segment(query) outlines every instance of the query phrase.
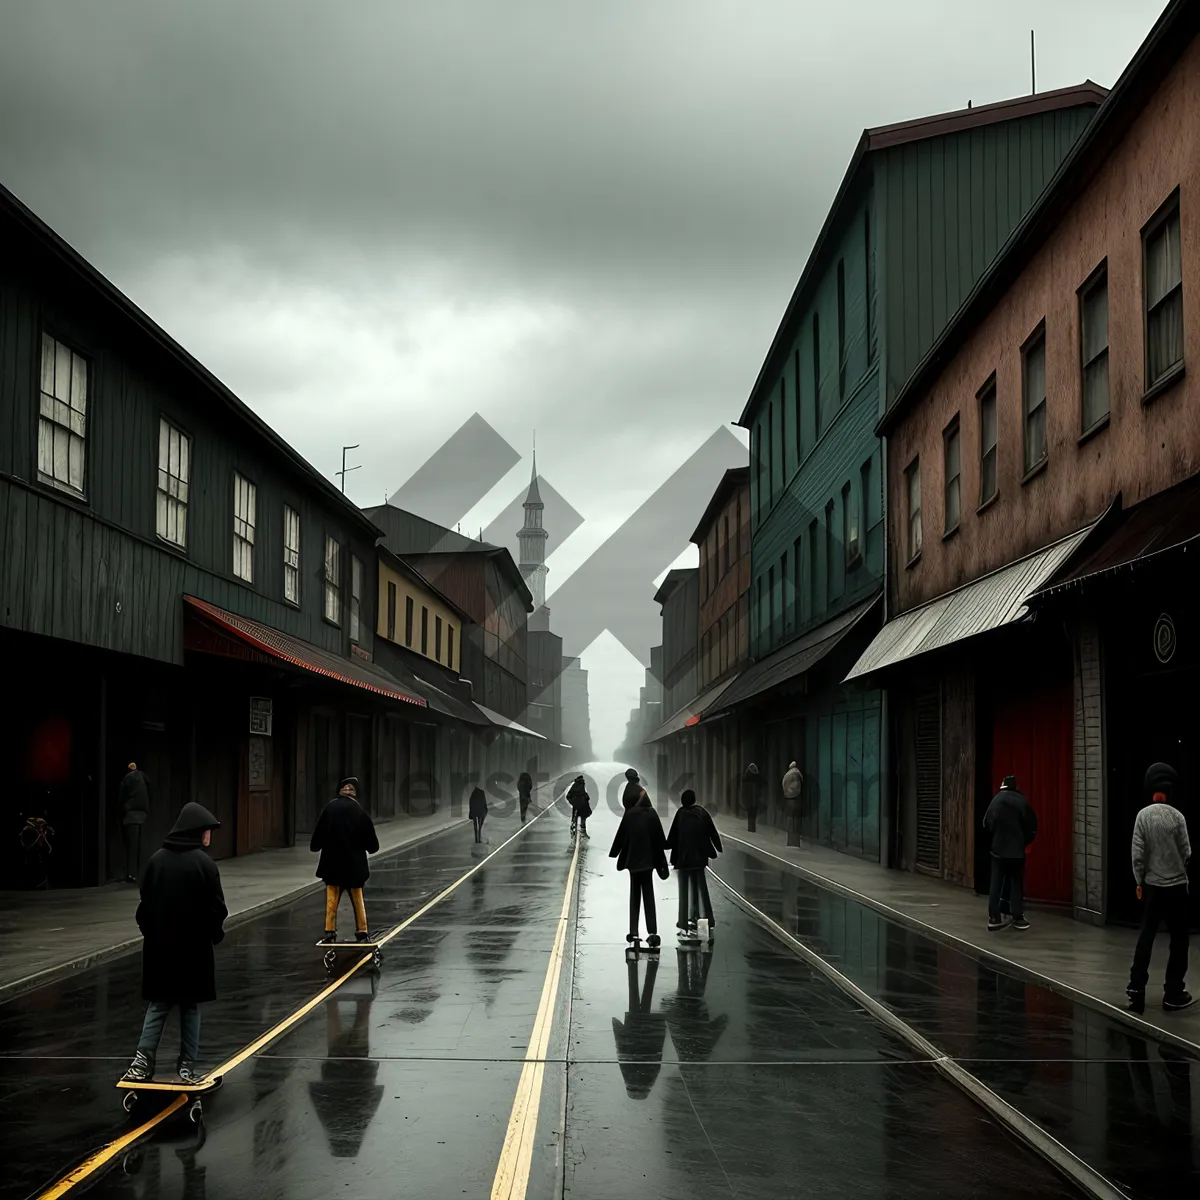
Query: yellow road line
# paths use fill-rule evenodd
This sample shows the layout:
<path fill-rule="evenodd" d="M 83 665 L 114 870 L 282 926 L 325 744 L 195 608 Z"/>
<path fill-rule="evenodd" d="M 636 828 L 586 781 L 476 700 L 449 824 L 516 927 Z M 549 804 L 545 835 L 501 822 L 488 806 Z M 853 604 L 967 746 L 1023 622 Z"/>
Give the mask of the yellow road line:
<path fill-rule="evenodd" d="M 534 1026 L 518 1085 L 491 1193 L 491 1200 L 523 1200 L 527 1190 L 545 1070 L 545 1063 L 562 966 L 568 921 L 579 854 L 579 843 L 577 839 L 568 876 L 564 898 Z"/>
<path fill-rule="evenodd" d="M 80 1183 L 134 1142 L 181 1108 L 187 1102 L 188 1096 L 181 1094 L 165 1108 L 140 1126 L 110 1143 L 91 1156 L 40 1196 L 38 1200 L 55 1200 Z"/>
<path fill-rule="evenodd" d="M 158 1114 L 134 1130 L 114 1140 L 41 1194 L 36 1200 L 54 1200 L 82 1182 L 127 1146 L 148 1132 L 185 1103 L 188 1096 L 184 1094 Z M 319 1004 L 334 993 L 374 956 L 365 954 L 353 967 L 299 1008 L 209 1073 L 207 1077 L 224 1076 L 286 1032 Z M 442 901 L 490 861 L 497 854 L 556 806 L 557 799 L 550 803 L 488 855 L 381 939 L 378 944 L 383 946 Z"/>

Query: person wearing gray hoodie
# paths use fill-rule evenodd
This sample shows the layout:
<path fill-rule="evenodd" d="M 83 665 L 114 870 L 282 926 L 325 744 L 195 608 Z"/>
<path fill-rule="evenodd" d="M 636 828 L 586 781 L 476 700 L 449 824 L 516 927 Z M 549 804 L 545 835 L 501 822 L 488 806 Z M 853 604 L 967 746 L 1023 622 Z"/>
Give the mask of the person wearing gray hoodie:
<path fill-rule="evenodd" d="M 1163 1007 L 1170 1012 L 1190 1008 L 1194 1002 L 1185 985 L 1189 951 L 1188 884 L 1187 868 L 1191 853 L 1185 816 L 1171 804 L 1178 781 L 1176 771 L 1166 763 L 1155 763 L 1147 770 L 1143 787 L 1149 803 L 1137 814 L 1132 838 L 1131 857 L 1138 898 L 1144 902 L 1142 926 L 1135 952 L 1127 994 L 1131 1012 L 1143 1013 L 1151 954 L 1159 926 L 1165 921 L 1171 939 L 1166 971 Z"/>

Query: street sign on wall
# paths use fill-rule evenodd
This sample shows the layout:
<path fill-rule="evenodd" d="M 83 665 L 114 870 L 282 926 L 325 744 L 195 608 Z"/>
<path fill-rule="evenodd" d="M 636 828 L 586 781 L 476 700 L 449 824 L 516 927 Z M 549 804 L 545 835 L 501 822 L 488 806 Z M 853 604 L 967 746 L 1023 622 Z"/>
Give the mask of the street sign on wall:
<path fill-rule="evenodd" d="M 271 736 L 272 732 L 273 702 L 271 698 L 259 697 L 250 697 L 250 711 L 249 732 L 254 735 Z"/>

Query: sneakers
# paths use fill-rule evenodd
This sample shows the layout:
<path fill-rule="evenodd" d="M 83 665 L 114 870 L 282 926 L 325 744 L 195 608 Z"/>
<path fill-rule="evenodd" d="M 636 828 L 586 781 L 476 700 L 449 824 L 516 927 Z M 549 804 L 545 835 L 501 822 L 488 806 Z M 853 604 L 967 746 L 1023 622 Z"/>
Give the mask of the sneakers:
<path fill-rule="evenodd" d="M 1128 1007 L 1128 1011 L 1138 1015 L 1144 1014 L 1145 1008 L 1145 998 L 1144 993 L 1128 987 L 1125 991 L 1129 1001 Z"/>
<path fill-rule="evenodd" d="M 1003 930 L 1005 927 L 1005 922 L 1001 919 L 992 919 L 990 917 L 987 926 L 988 932 L 997 932 Z"/>
<path fill-rule="evenodd" d="M 1176 995 L 1164 998 L 1163 1005 L 1164 1009 L 1168 1011 L 1182 1011 L 1191 1007 L 1197 1002 L 1188 992 L 1185 991 Z"/>
<path fill-rule="evenodd" d="M 650 934 L 647 938 L 647 943 L 649 948 L 658 948 L 661 943 L 661 939 L 659 935 L 655 934 Z"/>
<path fill-rule="evenodd" d="M 198 1084 L 204 1079 L 203 1074 L 197 1071 L 194 1063 L 188 1060 L 180 1059 L 177 1065 L 177 1074 L 182 1081 L 187 1084 Z"/>
<path fill-rule="evenodd" d="M 122 1077 L 124 1081 L 144 1083 L 153 1080 L 155 1065 L 154 1060 L 139 1050 L 135 1055 L 128 1069 Z"/>
<path fill-rule="evenodd" d="M 1030 929 L 1030 924 L 1023 916 L 1012 919 L 1011 925 L 1014 930 L 1021 931 L 1026 931 Z"/>
<path fill-rule="evenodd" d="M 355 936 L 356 942 L 363 943 L 371 941 L 371 934 L 367 931 L 358 931 Z"/>

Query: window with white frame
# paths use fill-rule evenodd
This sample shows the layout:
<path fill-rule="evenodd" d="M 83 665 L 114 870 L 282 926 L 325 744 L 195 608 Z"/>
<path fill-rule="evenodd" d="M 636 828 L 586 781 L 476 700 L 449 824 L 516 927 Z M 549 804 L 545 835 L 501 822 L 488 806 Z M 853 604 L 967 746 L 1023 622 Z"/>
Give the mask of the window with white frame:
<path fill-rule="evenodd" d="M 41 481 L 82 497 L 85 491 L 86 426 L 89 374 L 88 361 L 62 342 L 42 334 L 38 446 L 38 470 Z"/>
<path fill-rule="evenodd" d="M 1151 224 L 1144 233 L 1144 277 L 1146 348 L 1146 387 L 1151 387 L 1167 376 L 1183 359 L 1183 318 L 1180 219 L 1177 197 Z"/>
<path fill-rule="evenodd" d="M 325 542 L 324 581 L 324 615 L 326 620 L 340 626 L 341 614 L 340 575 L 340 544 L 332 537 L 327 535 Z"/>
<path fill-rule="evenodd" d="M 920 462 L 918 457 L 911 463 L 906 472 L 908 511 L 908 560 L 916 560 L 922 549 L 923 537 L 921 506 Z"/>
<path fill-rule="evenodd" d="M 361 561 L 352 555 L 351 564 L 350 630 L 350 639 L 355 642 L 360 641 L 361 631 L 361 600 L 363 584 L 363 567 Z"/>
<path fill-rule="evenodd" d="M 234 484 L 233 572 L 235 576 L 249 583 L 253 581 L 253 550 L 255 539 L 256 511 L 256 486 L 235 472 Z"/>
<path fill-rule="evenodd" d="M 160 418 L 160 427 L 156 503 L 156 532 L 158 537 L 181 548 L 186 548 L 190 463 L 190 438 L 164 418 Z"/>
<path fill-rule="evenodd" d="M 294 605 L 300 605 L 300 525 L 299 514 L 289 506 L 284 506 L 284 596 L 286 601 Z"/>

